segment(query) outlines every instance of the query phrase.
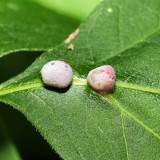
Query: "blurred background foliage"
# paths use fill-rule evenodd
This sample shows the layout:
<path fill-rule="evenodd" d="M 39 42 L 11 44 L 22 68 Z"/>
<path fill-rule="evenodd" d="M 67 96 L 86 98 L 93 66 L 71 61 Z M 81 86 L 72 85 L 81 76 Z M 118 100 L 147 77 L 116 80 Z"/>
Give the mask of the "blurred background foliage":
<path fill-rule="evenodd" d="M 22 114 L 15 110 L 11 107 L 0 102 L 0 160 L 55 160 L 59 160 L 61 159 L 51 148 L 48 144 L 43 138 L 36 130 L 27 120 Z M 66 16 L 73 18 L 79 22 L 84 21 L 85 19 L 92 11 L 101 0 L 33 0 L 37 3 L 44 7 Z M 28 52 L 18 52 L 7 55 L 0 59 L 0 83 L 1 83 L 22 72 L 40 55 L 43 53 L 41 52 Z"/>
<path fill-rule="evenodd" d="M 68 15 L 70 17 L 83 21 L 92 11 L 101 0 L 33 0 L 40 4 L 50 9 L 62 14 Z"/>

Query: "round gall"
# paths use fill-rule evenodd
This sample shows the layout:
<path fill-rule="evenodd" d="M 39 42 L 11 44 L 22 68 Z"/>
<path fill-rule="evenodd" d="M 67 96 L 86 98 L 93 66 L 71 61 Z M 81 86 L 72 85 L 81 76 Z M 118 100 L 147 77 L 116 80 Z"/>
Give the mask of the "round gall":
<path fill-rule="evenodd" d="M 41 70 L 42 79 L 44 83 L 44 84 L 55 87 L 60 88 L 64 88 L 68 87 L 71 83 L 73 78 L 73 74 L 72 69 L 68 64 L 63 61 L 57 60 L 53 61 L 51 61 L 45 64 Z"/>
<path fill-rule="evenodd" d="M 115 81 L 116 77 L 115 72 L 112 66 L 108 65 L 105 65 L 94 69 L 89 72 L 87 79 L 88 83 L 91 87 L 91 88 L 97 92 L 102 93 L 109 93 L 113 92 L 115 84 Z"/>

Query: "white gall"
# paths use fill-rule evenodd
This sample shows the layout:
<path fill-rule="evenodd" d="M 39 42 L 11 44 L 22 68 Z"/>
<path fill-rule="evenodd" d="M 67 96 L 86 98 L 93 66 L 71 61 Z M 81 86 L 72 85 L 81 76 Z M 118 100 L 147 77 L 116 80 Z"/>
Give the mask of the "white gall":
<path fill-rule="evenodd" d="M 71 83 L 73 78 L 73 74 L 72 69 L 68 64 L 63 61 L 57 60 L 53 61 L 51 61 L 45 64 L 41 70 L 42 79 L 44 83 L 44 84 L 55 87 L 60 88 L 64 88 L 68 87 Z"/>
<path fill-rule="evenodd" d="M 109 93 L 113 92 L 115 84 L 115 81 L 116 77 L 115 72 L 112 66 L 108 65 L 105 65 L 94 69 L 89 72 L 87 79 L 88 83 L 91 87 L 91 88 L 97 92 L 102 93 Z"/>

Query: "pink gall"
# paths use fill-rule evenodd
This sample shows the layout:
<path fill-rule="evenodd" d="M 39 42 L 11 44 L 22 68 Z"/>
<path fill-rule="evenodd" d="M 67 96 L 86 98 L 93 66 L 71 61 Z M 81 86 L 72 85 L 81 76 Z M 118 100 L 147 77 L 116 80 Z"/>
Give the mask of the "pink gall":
<path fill-rule="evenodd" d="M 115 84 L 115 81 L 116 77 L 115 72 L 112 66 L 108 65 L 105 65 L 94 69 L 89 72 L 87 79 L 88 83 L 92 89 L 99 93 L 109 93 L 113 92 Z"/>

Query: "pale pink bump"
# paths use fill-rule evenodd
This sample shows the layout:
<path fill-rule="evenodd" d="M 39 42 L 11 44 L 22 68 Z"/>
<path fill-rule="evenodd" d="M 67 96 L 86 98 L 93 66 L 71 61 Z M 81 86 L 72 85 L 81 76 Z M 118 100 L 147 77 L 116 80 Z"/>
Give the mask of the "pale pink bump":
<path fill-rule="evenodd" d="M 44 83 L 44 84 L 55 87 L 60 88 L 64 88 L 68 87 L 71 83 L 73 78 L 73 74 L 72 69 L 68 64 L 63 61 L 57 60 L 53 61 L 51 61 L 45 64 L 41 70 L 42 79 Z"/>
<path fill-rule="evenodd" d="M 108 65 L 105 65 L 94 69 L 89 72 L 87 79 L 88 83 L 91 87 L 91 88 L 97 92 L 100 92 L 109 93 L 113 92 L 115 84 L 115 81 L 116 77 L 115 72 L 112 66 Z"/>

